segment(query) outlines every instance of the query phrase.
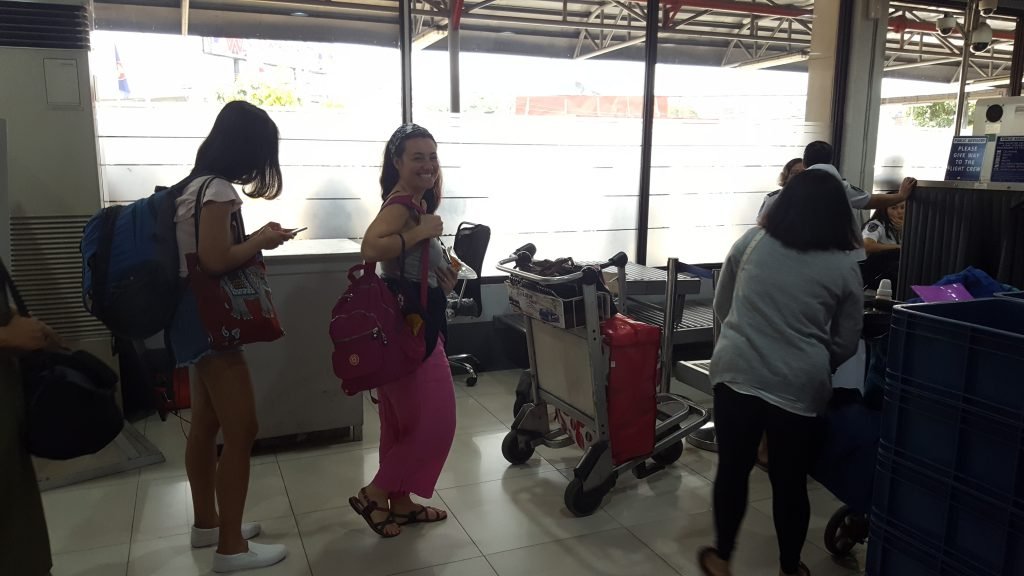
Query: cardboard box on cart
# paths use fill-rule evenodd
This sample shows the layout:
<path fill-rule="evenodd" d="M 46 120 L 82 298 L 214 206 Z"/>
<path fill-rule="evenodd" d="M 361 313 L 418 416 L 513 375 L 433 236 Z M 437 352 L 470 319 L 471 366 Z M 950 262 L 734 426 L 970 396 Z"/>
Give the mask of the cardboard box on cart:
<path fill-rule="evenodd" d="M 510 305 L 515 312 L 521 313 L 548 324 L 565 329 L 571 329 L 585 325 L 585 318 L 583 298 L 581 297 L 566 300 L 553 295 L 546 295 L 528 289 L 518 284 L 506 283 L 508 291 Z"/>

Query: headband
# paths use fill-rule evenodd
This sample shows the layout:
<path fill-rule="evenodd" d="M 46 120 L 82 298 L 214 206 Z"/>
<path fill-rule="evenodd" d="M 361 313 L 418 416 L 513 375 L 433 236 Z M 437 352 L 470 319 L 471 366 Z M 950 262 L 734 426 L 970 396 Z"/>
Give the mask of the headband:
<path fill-rule="evenodd" d="M 388 151 L 393 160 L 397 155 L 397 150 L 401 143 L 413 135 L 417 135 L 425 137 L 430 137 L 430 133 L 425 129 L 418 125 L 413 123 L 410 123 L 401 125 L 393 134 L 388 143 Z"/>

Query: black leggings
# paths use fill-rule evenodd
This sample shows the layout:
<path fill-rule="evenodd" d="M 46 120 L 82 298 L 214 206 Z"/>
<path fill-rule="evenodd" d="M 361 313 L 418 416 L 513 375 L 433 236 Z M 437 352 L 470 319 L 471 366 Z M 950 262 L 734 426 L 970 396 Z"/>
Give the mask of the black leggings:
<path fill-rule="evenodd" d="M 773 513 L 780 554 L 780 566 L 785 574 L 796 574 L 799 569 L 801 551 L 807 535 L 810 513 L 807 489 L 807 478 L 821 438 L 820 419 L 797 415 L 775 406 L 757 397 L 739 393 L 723 384 L 718 384 L 714 391 L 714 417 L 719 450 L 719 462 L 714 488 L 714 511 L 718 554 L 728 561 L 733 552 L 738 531 L 747 507 L 749 475 L 755 463 L 762 434 L 767 434 L 769 469 L 773 495 Z"/>

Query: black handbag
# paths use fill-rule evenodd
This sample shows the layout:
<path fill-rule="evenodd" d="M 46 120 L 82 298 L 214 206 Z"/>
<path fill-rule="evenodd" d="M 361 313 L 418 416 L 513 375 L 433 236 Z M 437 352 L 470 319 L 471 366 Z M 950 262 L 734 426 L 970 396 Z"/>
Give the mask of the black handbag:
<path fill-rule="evenodd" d="M 112 442 L 123 429 L 124 419 L 116 400 L 117 374 L 102 360 L 85 351 L 59 348 L 31 352 L 19 357 L 19 363 L 27 412 L 29 449 L 34 456 L 54 460 L 66 460 L 98 452 Z M 0 279 L 8 289 L 19 315 L 28 317 L 29 313 L 6 267 L 0 260 Z"/>

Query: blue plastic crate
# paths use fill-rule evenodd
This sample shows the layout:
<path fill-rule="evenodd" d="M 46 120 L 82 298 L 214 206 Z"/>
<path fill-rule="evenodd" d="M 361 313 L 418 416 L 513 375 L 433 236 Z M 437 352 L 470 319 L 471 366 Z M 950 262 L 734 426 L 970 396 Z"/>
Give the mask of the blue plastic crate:
<path fill-rule="evenodd" d="M 1024 419 L 1013 420 L 918 388 L 894 382 L 887 384 L 884 395 L 880 441 L 890 447 L 890 452 L 939 477 L 992 498 L 1008 506 L 1015 506 L 1024 511 Z"/>
<path fill-rule="evenodd" d="M 1007 298 L 1013 300 L 1017 300 L 1024 301 L 1024 291 L 1020 291 L 1016 292 L 1005 292 L 996 294 L 996 297 L 1001 298 Z"/>
<path fill-rule="evenodd" d="M 1020 420 L 1024 411 L 1024 306 L 1010 299 L 995 298 L 972 301 L 899 306 L 894 309 L 890 334 L 887 364 L 887 381 L 932 392 L 1011 420 Z"/>
<path fill-rule="evenodd" d="M 952 557 L 935 548 L 930 548 L 919 540 L 902 532 L 897 526 L 873 517 L 870 526 L 866 567 L 866 576 L 978 576 L 976 572 L 962 566 Z"/>
<path fill-rule="evenodd" d="M 880 447 L 875 481 L 872 523 L 885 531 L 911 541 L 918 547 L 931 552 L 921 574 L 961 573 L 982 576 L 997 576 L 1024 573 L 1018 570 L 1024 568 L 1024 513 L 943 478 L 937 477 L 896 455 L 883 443 Z M 944 570 L 943 566 L 956 566 L 955 571 Z M 882 574 L 903 574 L 903 572 L 891 571 Z"/>

